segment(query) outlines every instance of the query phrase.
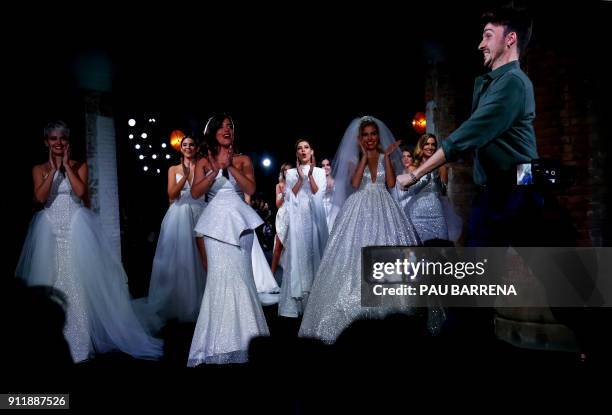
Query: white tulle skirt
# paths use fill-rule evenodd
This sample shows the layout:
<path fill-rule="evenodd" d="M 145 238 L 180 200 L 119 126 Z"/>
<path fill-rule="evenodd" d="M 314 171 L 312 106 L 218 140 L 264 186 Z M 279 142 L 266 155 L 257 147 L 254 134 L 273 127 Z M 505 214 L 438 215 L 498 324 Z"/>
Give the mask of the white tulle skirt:
<path fill-rule="evenodd" d="M 154 258 L 148 296 L 145 300 L 145 306 L 150 316 L 158 317 L 148 324 L 153 331 L 158 331 L 164 323 L 171 319 L 175 319 L 180 322 L 196 322 L 204 290 L 206 276 L 196 242 L 193 229 L 204 206 L 175 202 L 169 208 L 163 220 Z"/>
<path fill-rule="evenodd" d="M 155 359 L 162 355 L 162 341 L 151 337 L 136 316 L 131 302 L 126 275 L 118 257 L 112 253 L 96 214 L 81 206 L 70 215 L 69 211 L 60 228 L 45 210 L 38 212 L 31 222 L 15 275 L 25 280 L 29 286 L 41 285 L 54 287 L 64 293 L 67 301 L 65 333 L 75 363 L 86 360 L 96 353 L 103 353 L 118 350 L 138 358 Z"/>

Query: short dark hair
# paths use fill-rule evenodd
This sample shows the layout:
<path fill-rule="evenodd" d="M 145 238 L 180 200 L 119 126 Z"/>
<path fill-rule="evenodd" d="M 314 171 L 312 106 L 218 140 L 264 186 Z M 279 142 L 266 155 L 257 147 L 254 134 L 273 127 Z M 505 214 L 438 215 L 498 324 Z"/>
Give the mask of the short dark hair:
<path fill-rule="evenodd" d="M 523 54 L 530 40 L 533 26 L 533 21 L 531 17 L 525 9 L 521 9 L 509 6 L 504 6 L 492 10 L 486 11 L 481 18 L 483 25 L 490 23 L 505 26 L 504 36 L 511 32 L 515 32 L 517 35 L 517 46 L 519 55 Z"/>

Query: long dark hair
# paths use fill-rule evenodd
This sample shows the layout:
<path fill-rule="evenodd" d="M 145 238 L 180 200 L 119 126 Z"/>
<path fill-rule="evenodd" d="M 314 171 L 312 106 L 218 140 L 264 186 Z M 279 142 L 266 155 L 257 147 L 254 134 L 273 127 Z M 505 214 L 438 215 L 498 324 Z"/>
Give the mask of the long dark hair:
<path fill-rule="evenodd" d="M 197 140 L 191 135 L 188 134 L 183 137 L 180 142 L 179 146 L 179 150 L 181 163 L 183 163 L 184 159 L 184 157 L 181 150 L 183 142 L 187 139 L 189 139 L 193 140 L 196 147 L 195 161 L 196 161 L 201 157 L 201 153 L 199 151 L 199 144 Z"/>
<path fill-rule="evenodd" d="M 216 133 L 222 126 L 225 119 L 229 119 L 229 120 L 234 128 L 234 153 L 237 153 L 236 144 L 236 132 L 234 120 L 228 113 L 214 113 L 208 120 L 203 131 L 203 142 L 200 146 L 201 152 L 207 156 L 209 149 L 215 157 L 218 154 L 220 146 L 216 138 Z"/>

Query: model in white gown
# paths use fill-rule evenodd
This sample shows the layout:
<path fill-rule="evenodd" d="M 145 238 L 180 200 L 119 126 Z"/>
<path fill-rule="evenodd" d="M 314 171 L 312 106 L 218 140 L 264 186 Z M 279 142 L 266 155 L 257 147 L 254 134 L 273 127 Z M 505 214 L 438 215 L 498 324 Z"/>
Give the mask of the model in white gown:
<path fill-rule="evenodd" d="M 297 317 L 303 313 L 318 268 L 327 242 L 328 234 L 325 213 L 322 201 L 326 188 L 326 179 L 324 170 L 314 166 L 314 161 L 305 164 L 305 160 L 301 160 L 302 156 L 307 160 L 311 158 L 311 150 L 310 145 L 307 141 L 303 140 L 296 143 L 299 160 L 296 168 L 290 169 L 286 172 L 285 203 L 288 215 L 287 256 L 283 264 L 283 275 L 278 312 L 280 316 L 289 317 Z M 299 175 L 297 169 L 301 169 L 302 175 Z M 293 191 L 298 187 L 297 194 Z"/>
<path fill-rule="evenodd" d="M 325 213 L 326 217 L 326 221 L 329 233 L 331 232 L 333 225 L 332 216 L 331 216 L 334 185 L 334 180 L 331 174 L 331 163 L 329 159 L 324 159 L 321 163 L 326 175 L 326 188 L 322 200 Z"/>
<path fill-rule="evenodd" d="M 344 190 L 351 195 L 340 205 L 328 243 L 314 282 L 299 332 L 300 337 L 315 337 L 332 344 L 341 332 L 354 320 L 361 317 L 381 317 L 392 311 L 414 312 L 413 308 L 402 303 L 393 308 L 370 308 L 361 306 L 361 248 L 368 246 L 398 246 L 417 245 L 419 241 L 414 228 L 387 189 L 388 184 L 385 172 L 386 156 L 379 154 L 374 172 L 366 165 L 357 191 Z M 380 135 L 380 143 L 390 151 L 397 145 L 383 123 L 371 117 L 353 120 L 346 132 L 335 159 L 338 173 L 345 170 L 345 174 L 334 174 L 336 181 L 336 195 L 341 201 L 341 191 L 346 188 L 358 162 L 358 148 L 357 137 L 362 137 L 361 126 L 363 122 L 365 134 L 373 133 L 374 122 Z M 375 142 L 369 152 L 377 152 Z M 342 151 L 345 156 L 338 156 Z"/>
<path fill-rule="evenodd" d="M 127 278 L 119 258 L 109 248 L 110 244 L 104 235 L 98 217 L 83 205 L 82 201 L 73 192 L 69 181 L 62 172 L 56 171 L 50 192 L 44 208 L 35 215 L 30 225 L 16 272 L 17 276 L 25 280 L 29 286 L 40 285 L 52 286 L 65 294 L 67 299 L 66 322 L 64 333 L 74 361 L 80 362 L 92 357 L 94 353 L 102 353 L 119 350 L 138 358 L 155 359 L 162 355 L 162 341 L 150 336 L 136 316 L 133 309 L 127 283 Z"/>
<path fill-rule="evenodd" d="M 236 189 L 235 182 L 223 176 L 220 170 L 208 192 L 209 203 L 197 222 L 195 230 L 203 235 L 208 259 L 207 282 L 189 354 L 188 366 L 196 366 L 202 363 L 239 363 L 246 362 L 248 358 L 248 346 L 251 338 L 270 334 L 258 296 L 253 274 L 251 252 L 255 234 L 254 229 L 261 225 L 263 221 L 255 211 L 243 201 Z"/>
<path fill-rule="evenodd" d="M 146 302 L 150 311 L 160 318 L 152 328 L 157 331 L 168 320 L 175 319 L 180 322 L 196 322 L 205 285 L 206 275 L 196 243 L 194 229 L 198 219 L 206 205 L 205 196 L 195 199 L 191 195 L 191 183 L 187 179 L 178 198 L 172 202 L 163 219 L 153 263 L 149 292 Z M 177 183 L 182 179 L 183 174 L 175 173 L 175 179 Z"/>

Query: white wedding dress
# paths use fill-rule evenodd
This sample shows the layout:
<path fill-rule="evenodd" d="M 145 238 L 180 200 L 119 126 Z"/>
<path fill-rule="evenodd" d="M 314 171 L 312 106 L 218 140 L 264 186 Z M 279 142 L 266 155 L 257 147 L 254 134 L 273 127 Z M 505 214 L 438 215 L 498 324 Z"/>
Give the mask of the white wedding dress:
<path fill-rule="evenodd" d="M 74 361 L 79 362 L 89 359 L 95 354 L 119 350 L 138 358 L 155 359 L 162 355 L 162 341 L 151 337 L 135 314 L 128 289 L 127 278 L 119 258 L 109 248 L 110 244 L 104 235 L 98 217 L 83 205 L 82 201 L 73 193 L 68 179 L 61 172 L 55 172 L 51 190 L 44 209 L 36 213 L 30 225 L 15 274 L 31 286 L 50 286 L 64 293 L 67 301 L 66 318 L 64 333 Z"/>
<path fill-rule="evenodd" d="M 209 203 L 196 224 L 195 230 L 204 236 L 208 262 L 207 282 L 191 346 L 187 366 L 196 366 L 203 363 L 221 364 L 226 363 L 242 363 L 248 361 L 248 346 L 253 337 L 270 335 L 258 296 L 253 274 L 251 252 L 256 228 L 262 224 L 262 220 L 256 212 L 242 200 L 236 189 L 235 181 L 222 176 L 220 170 L 208 193 Z"/>

